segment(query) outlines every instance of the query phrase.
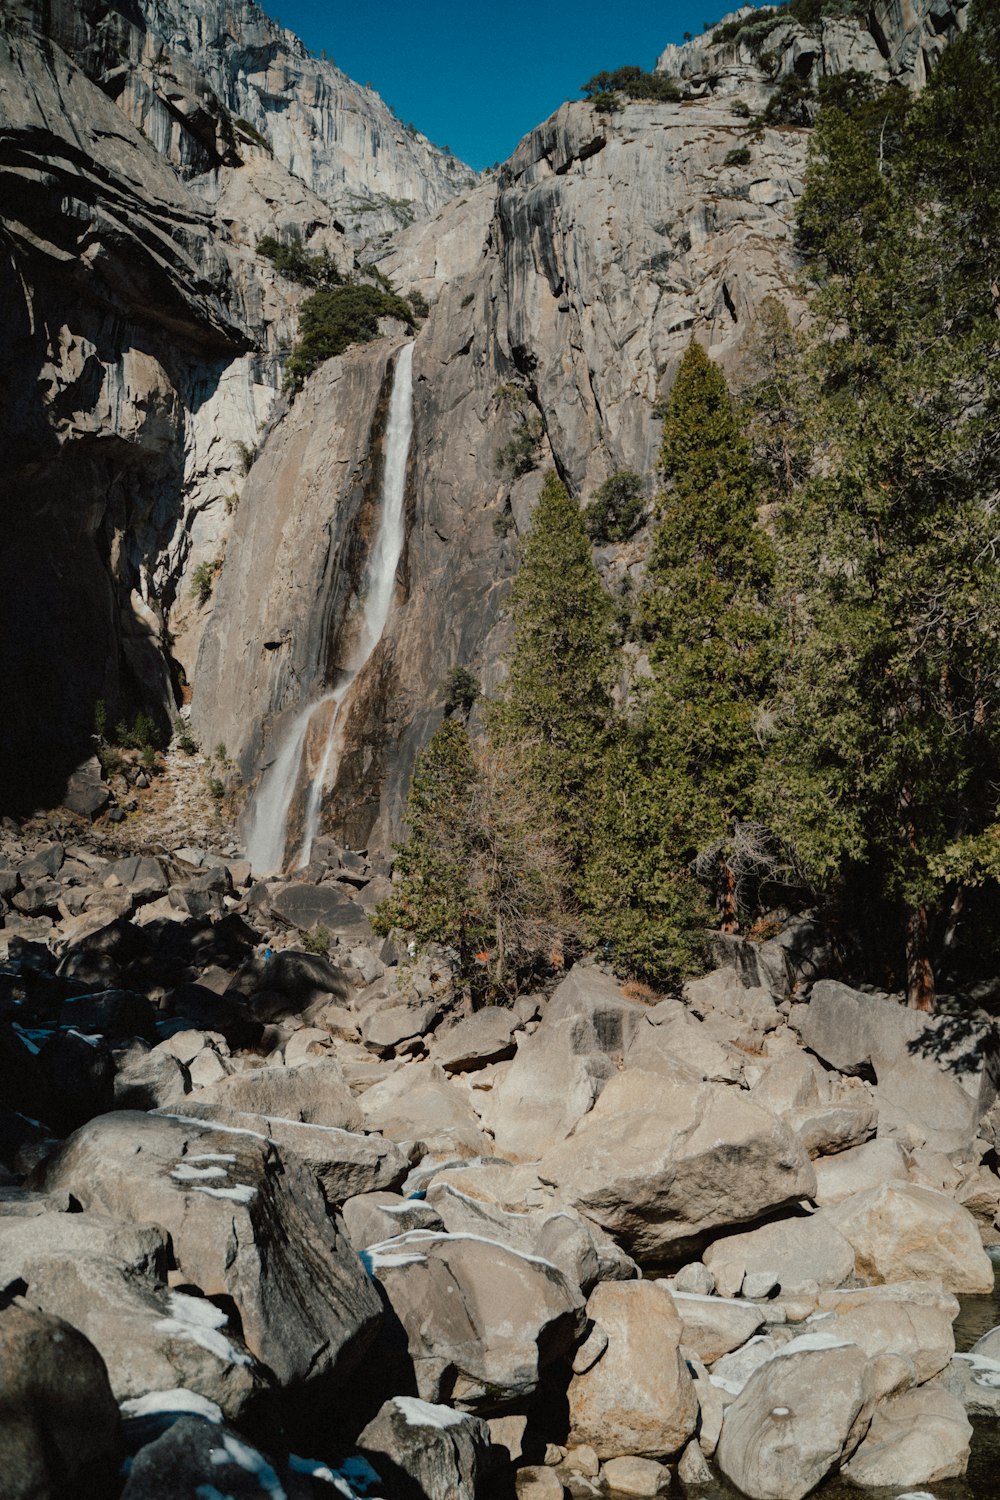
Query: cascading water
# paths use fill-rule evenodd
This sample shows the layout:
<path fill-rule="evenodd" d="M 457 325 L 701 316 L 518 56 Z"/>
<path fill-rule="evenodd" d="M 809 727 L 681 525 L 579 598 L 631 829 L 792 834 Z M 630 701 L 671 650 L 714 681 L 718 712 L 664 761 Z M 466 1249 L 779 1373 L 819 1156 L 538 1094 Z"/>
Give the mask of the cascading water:
<path fill-rule="evenodd" d="M 246 831 L 247 856 L 256 875 L 307 865 L 319 827 L 323 791 L 338 757 L 340 715 L 353 683 L 379 643 L 392 608 L 396 571 L 405 538 L 405 478 L 412 428 L 412 343 L 402 347 L 395 368 L 386 433 L 385 459 L 378 530 L 359 593 L 364 603 L 356 642 L 339 687 L 306 706 L 294 720 L 276 758 L 263 777 L 252 804 Z M 287 850 L 290 811 L 301 788 L 305 800 L 301 841 L 292 855 Z"/>

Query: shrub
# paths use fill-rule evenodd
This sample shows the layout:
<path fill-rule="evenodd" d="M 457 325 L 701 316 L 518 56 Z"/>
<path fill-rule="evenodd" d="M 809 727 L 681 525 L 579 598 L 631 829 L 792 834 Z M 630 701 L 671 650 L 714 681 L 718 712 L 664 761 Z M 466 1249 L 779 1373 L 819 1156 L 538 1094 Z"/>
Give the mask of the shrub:
<path fill-rule="evenodd" d="M 724 159 L 723 166 L 744 166 L 749 164 L 751 160 L 751 153 L 748 147 L 744 146 L 729 150 Z"/>
<path fill-rule="evenodd" d="M 331 943 L 331 936 L 327 928 L 322 925 L 317 925 L 303 935 L 302 944 L 304 951 L 324 957 L 328 956 Z"/>
<path fill-rule="evenodd" d="M 198 750 L 198 745 L 191 735 L 184 720 L 179 715 L 174 722 L 174 730 L 178 749 L 183 753 L 189 756 L 195 755 Z"/>
<path fill-rule="evenodd" d="M 751 114 L 751 109 L 747 102 L 742 98 L 738 98 L 732 101 L 731 109 L 733 114 L 740 118 L 749 118 Z"/>
<path fill-rule="evenodd" d="M 258 451 L 256 445 L 246 443 L 238 440 L 235 445 L 237 451 L 240 470 L 244 477 L 248 475 L 258 455 Z"/>
<path fill-rule="evenodd" d="M 632 470 L 620 470 L 608 477 L 596 491 L 584 514 L 584 523 L 591 540 L 599 545 L 627 540 L 639 526 L 644 510 L 642 477 Z"/>
<path fill-rule="evenodd" d="M 125 721 L 120 721 L 115 728 L 115 742 L 122 748 L 146 751 L 147 747 L 154 750 L 161 744 L 161 735 L 154 720 L 147 713 L 140 711 L 135 716 L 130 728 Z"/>
<path fill-rule="evenodd" d="M 209 793 L 215 801 L 221 801 L 225 794 L 225 787 L 224 783 L 220 778 L 210 775 L 207 779 L 206 785 Z"/>
<path fill-rule="evenodd" d="M 783 78 L 770 99 L 762 117 L 766 124 L 810 125 L 812 119 L 816 98 L 815 92 L 807 82 L 793 73 Z"/>
<path fill-rule="evenodd" d="M 211 596 L 219 563 L 217 559 L 212 561 L 204 560 L 193 569 L 191 580 L 191 591 L 195 596 L 199 605 L 203 606 Z"/>
<path fill-rule="evenodd" d="M 265 236 L 256 243 L 256 252 L 271 261 L 277 271 L 287 279 L 313 289 L 326 289 L 343 284 L 343 278 L 332 256 L 326 250 L 316 253 L 308 252 L 297 238 L 285 245 L 272 236 Z"/>
<path fill-rule="evenodd" d="M 457 666 L 448 673 L 442 684 L 445 713 L 450 715 L 460 708 L 465 714 L 469 712 L 481 695 L 481 686 L 477 677 L 465 667 Z"/>
<path fill-rule="evenodd" d="M 226 495 L 224 502 L 227 515 L 233 515 L 238 508 L 240 495 L 234 491 Z"/>
<path fill-rule="evenodd" d="M 528 473 L 535 467 L 537 442 L 528 431 L 522 429 L 506 443 L 497 448 L 495 454 L 495 461 L 498 472 L 513 479 Z"/>
<path fill-rule="evenodd" d="M 618 108 L 617 94 L 631 100 L 648 100 L 656 102 L 678 102 L 683 96 L 683 91 L 675 80 L 655 72 L 648 73 L 636 65 L 627 65 L 611 71 L 603 71 L 597 74 L 581 87 L 581 92 L 585 94 L 597 108 Z M 600 100 L 614 101 L 602 106 Z"/>
<path fill-rule="evenodd" d="M 314 292 L 302 306 L 299 318 L 299 336 L 286 367 L 285 387 L 293 393 L 299 390 L 307 377 L 323 362 L 343 352 L 353 343 L 370 341 L 378 336 L 378 320 L 382 317 L 396 317 L 413 329 L 414 315 L 410 304 L 396 294 L 367 284 L 347 284 L 336 288 Z"/>
<path fill-rule="evenodd" d="M 96 734 L 100 739 L 104 739 L 106 735 L 107 725 L 107 707 L 104 699 L 101 698 L 95 701 L 94 712 L 94 730 Z"/>
<path fill-rule="evenodd" d="M 420 318 L 426 318 L 430 312 L 430 307 L 425 297 L 420 291 L 415 289 L 409 293 L 407 299 L 413 311 L 414 316 Z"/>
<path fill-rule="evenodd" d="M 512 512 L 505 508 L 496 515 L 493 520 L 493 530 L 495 535 L 501 538 L 509 536 L 517 527 Z"/>

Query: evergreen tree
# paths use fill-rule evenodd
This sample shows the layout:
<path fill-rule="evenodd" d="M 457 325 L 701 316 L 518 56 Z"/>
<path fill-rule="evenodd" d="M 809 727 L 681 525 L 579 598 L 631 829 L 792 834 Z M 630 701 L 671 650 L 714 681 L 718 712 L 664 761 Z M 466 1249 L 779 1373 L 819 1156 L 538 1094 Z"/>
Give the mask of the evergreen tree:
<path fill-rule="evenodd" d="M 990 290 L 992 234 L 996 227 L 997 160 L 964 137 L 965 119 L 996 133 L 996 114 L 983 118 L 983 94 L 999 106 L 995 27 L 962 39 L 907 117 L 892 153 L 870 119 L 831 109 L 817 123 L 798 236 L 815 289 L 814 394 L 807 417 L 814 461 L 809 475 L 783 507 L 779 549 L 792 638 L 780 724 L 769 774 L 774 815 L 820 889 L 838 897 L 882 949 L 890 980 L 905 976 L 912 1005 L 931 1005 L 935 961 L 952 942 L 965 887 L 996 823 L 1000 772 L 1000 594 L 997 590 L 995 500 L 1000 474 L 996 442 L 998 328 Z M 927 146 L 926 121 L 950 122 L 959 162 L 942 138 Z"/>
<path fill-rule="evenodd" d="M 732 928 L 736 921 L 736 890 L 725 850 L 735 823 L 750 816 L 761 753 L 755 722 L 769 690 L 774 661 L 774 631 L 769 605 L 774 561 L 770 542 L 758 526 L 752 455 L 722 374 L 694 341 L 684 356 L 665 416 L 660 460 L 666 481 L 651 549 L 640 623 L 649 644 L 650 676 L 640 696 L 643 751 L 677 864 L 688 865 L 705 849 L 717 847 L 724 890 L 724 923 Z"/>
<path fill-rule="evenodd" d="M 517 748 L 524 784 L 536 798 L 540 817 L 552 824 L 571 884 L 582 867 L 589 844 L 612 708 L 611 691 L 617 670 L 613 604 L 595 568 L 580 509 L 553 471 L 545 476 L 531 528 L 521 546 L 521 565 L 511 590 L 510 608 L 514 639 L 507 659 L 508 674 L 499 699 L 489 714 L 489 730 L 499 748 Z"/>

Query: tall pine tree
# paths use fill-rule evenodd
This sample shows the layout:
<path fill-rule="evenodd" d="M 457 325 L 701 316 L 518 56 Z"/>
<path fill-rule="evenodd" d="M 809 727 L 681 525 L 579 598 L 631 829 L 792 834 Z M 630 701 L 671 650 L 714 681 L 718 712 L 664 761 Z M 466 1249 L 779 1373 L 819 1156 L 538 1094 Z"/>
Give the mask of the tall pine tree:
<path fill-rule="evenodd" d="M 546 474 L 530 529 L 521 546 L 521 564 L 509 599 L 514 638 L 507 659 L 508 675 L 489 717 L 490 733 L 498 746 L 517 748 L 521 779 L 537 799 L 540 816 L 550 822 L 564 859 L 571 886 L 575 886 L 591 842 L 592 826 L 612 714 L 611 693 L 617 670 L 614 607 L 594 564 L 580 508 L 553 471 Z"/>

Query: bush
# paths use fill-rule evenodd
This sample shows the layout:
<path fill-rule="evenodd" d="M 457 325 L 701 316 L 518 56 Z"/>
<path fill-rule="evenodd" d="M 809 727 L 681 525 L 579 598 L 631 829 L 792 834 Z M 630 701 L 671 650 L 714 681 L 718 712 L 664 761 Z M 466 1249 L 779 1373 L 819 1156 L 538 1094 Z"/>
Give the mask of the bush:
<path fill-rule="evenodd" d="M 744 166 L 749 164 L 751 160 L 751 153 L 749 148 L 745 146 L 743 147 L 735 148 L 728 151 L 724 159 L 723 166 Z"/>
<path fill-rule="evenodd" d="M 469 712 L 481 695 L 481 686 L 477 677 L 465 667 L 458 666 L 449 671 L 442 684 L 445 712 L 449 716 L 460 708 L 465 714 Z"/>
<path fill-rule="evenodd" d="M 162 744 L 160 732 L 151 716 L 141 711 L 135 715 L 131 728 L 123 720 L 117 724 L 115 730 L 115 741 L 121 748 L 145 751 L 148 747 L 154 750 Z"/>
<path fill-rule="evenodd" d="M 332 256 L 326 250 L 316 253 L 308 252 L 297 238 L 285 245 L 272 236 L 265 236 L 256 243 L 256 252 L 271 261 L 277 271 L 286 278 L 298 284 L 315 289 L 328 289 L 342 284 L 343 279 Z"/>
<path fill-rule="evenodd" d="M 104 739 L 106 735 L 107 725 L 107 707 L 104 699 L 101 698 L 95 701 L 94 712 L 94 732 L 100 739 Z"/>
<path fill-rule="evenodd" d="M 521 430 L 510 440 L 496 449 L 495 454 L 496 467 L 499 473 L 514 479 L 528 473 L 535 467 L 537 459 L 536 454 L 537 441 L 527 430 Z"/>
<path fill-rule="evenodd" d="M 347 284 L 333 289 L 316 291 L 303 303 L 299 318 L 299 336 L 286 367 L 285 388 L 293 393 L 299 390 L 307 377 L 323 362 L 342 353 L 353 343 L 370 341 L 378 337 L 378 320 L 382 317 L 397 317 L 413 330 L 414 314 L 409 303 L 396 294 L 367 284 Z"/>
<path fill-rule="evenodd" d="M 732 101 L 731 109 L 733 114 L 738 117 L 746 119 L 750 117 L 751 113 L 750 107 L 745 100 L 740 97 Z"/>
<path fill-rule="evenodd" d="M 783 78 L 770 99 L 762 117 L 763 121 L 768 124 L 810 125 L 817 97 L 808 83 L 793 73 Z"/>
<path fill-rule="evenodd" d="M 217 801 L 221 801 L 225 794 L 225 787 L 224 783 L 220 778 L 210 775 L 207 779 L 206 783 L 209 794 Z"/>
<path fill-rule="evenodd" d="M 303 935 L 302 946 L 306 952 L 324 957 L 328 956 L 331 944 L 331 936 L 327 928 L 322 925 L 317 925 Z"/>
<path fill-rule="evenodd" d="M 425 297 L 420 291 L 415 289 L 409 293 L 407 299 L 413 311 L 414 316 L 422 319 L 427 317 L 430 312 L 430 307 Z"/>
<path fill-rule="evenodd" d="M 608 477 L 596 491 L 584 514 L 584 523 L 591 540 L 599 545 L 627 540 L 638 528 L 644 513 L 642 476 L 631 470 L 620 470 Z"/>
<path fill-rule="evenodd" d="M 183 753 L 189 756 L 195 755 L 198 750 L 198 745 L 191 735 L 184 720 L 179 715 L 174 722 L 174 730 L 178 749 Z"/>
<path fill-rule="evenodd" d="M 648 100 L 658 102 L 677 102 L 683 98 L 683 91 L 675 80 L 655 72 L 648 73 L 636 65 L 627 65 L 611 71 L 601 71 L 581 87 L 581 92 L 585 94 L 597 108 L 614 108 L 618 106 L 617 94 L 631 100 Z M 602 105 L 601 100 L 614 101 Z"/>
<path fill-rule="evenodd" d="M 516 523 L 511 511 L 505 508 L 494 517 L 493 524 L 493 530 L 495 535 L 500 538 L 504 538 L 510 535 L 516 528 Z"/>
<path fill-rule="evenodd" d="M 248 475 L 256 460 L 258 453 L 256 445 L 249 444 L 238 440 L 235 445 L 238 456 L 238 461 L 241 472 L 244 477 Z M 227 502 L 227 514 L 229 511 L 228 500 Z M 238 504 L 238 496 L 234 498 Z"/>
<path fill-rule="evenodd" d="M 195 596 L 198 602 L 202 606 L 207 602 L 212 593 L 216 574 L 220 566 L 219 559 L 210 560 L 204 560 L 195 567 L 191 576 L 191 591 Z"/>

